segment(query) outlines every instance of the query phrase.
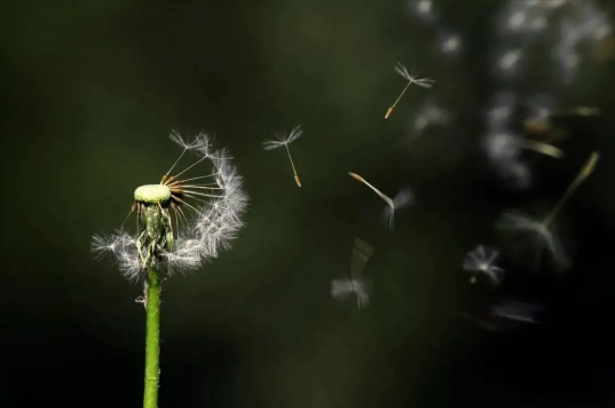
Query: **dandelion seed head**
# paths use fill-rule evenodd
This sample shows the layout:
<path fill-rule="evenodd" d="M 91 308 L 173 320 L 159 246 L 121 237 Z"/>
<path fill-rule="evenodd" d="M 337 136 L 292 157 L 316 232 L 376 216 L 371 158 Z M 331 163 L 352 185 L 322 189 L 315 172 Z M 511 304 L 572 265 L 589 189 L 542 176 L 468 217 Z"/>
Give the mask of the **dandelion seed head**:
<path fill-rule="evenodd" d="M 94 235 L 91 249 L 98 254 L 109 252 L 113 255 L 122 274 L 129 280 L 142 280 L 150 266 L 168 274 L 198 269 L 206 262 L 218 256 L 221 249 L 228 249 L 243 224 L 242 219 L 248 204 L 248 197 L 243 188 L 243 181 L 227 152 L 214 150 L 210 137 L 201 131 L 188 143 L 179 133 L 172 131 L 170 139 L 184 149 L 180 158 L 187 152 L 196 154 L 197 160 L 181 171 L 165 175 L 160 183 L 142 186 L 135 190 L 135 205 L 139 229 L 134 235 L 122 230 L 108 236 Z M 209 174 L 197 173 L 207 158 L 214 170 Z"/>
<path fill-rule="evenodd" d="M 134 193 L 134 197 L 135 201 L 143 202 L 151 204 L 156 204 L 166 202 L 171 198 L 171 193 L 170 189 L 166 186 L 161 184 L 151 184 L 138 187 Z"/>

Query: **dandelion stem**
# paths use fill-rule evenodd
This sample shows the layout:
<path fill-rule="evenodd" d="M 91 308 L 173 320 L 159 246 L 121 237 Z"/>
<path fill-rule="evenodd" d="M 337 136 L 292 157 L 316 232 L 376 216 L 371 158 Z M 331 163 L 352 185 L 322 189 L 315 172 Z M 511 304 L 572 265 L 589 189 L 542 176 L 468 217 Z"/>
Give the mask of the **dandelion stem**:
<path fill-rule="evenodd" d="M 160 325 L 160 304 L 161 278 L 159 273 L 156 269 L 152 268 L 148 272 L 147 295 L 147 301 L 146 308 L 147 312 L 146 325 L 146 356 L 145 373 L 144 408 L 158 408 L 159 363 L 159 347 Z"/>

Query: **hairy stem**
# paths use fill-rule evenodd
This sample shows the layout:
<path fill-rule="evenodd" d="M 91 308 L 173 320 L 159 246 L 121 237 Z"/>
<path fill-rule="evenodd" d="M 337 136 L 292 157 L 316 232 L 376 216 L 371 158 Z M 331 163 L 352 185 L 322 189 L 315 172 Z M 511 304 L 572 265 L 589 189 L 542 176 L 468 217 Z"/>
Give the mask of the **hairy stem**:
<path fill-rule="evenodd" d="M 159 368 L 159 346 L 160 324 L 160 304 L 161 278 L 159 272 L 152 267 L 148 274 L 147 299 L 146 307 L 147 311 L 146 326 L 146 354 L 145 373 L 144 408 L 157 408 L 158 402 Z"/>

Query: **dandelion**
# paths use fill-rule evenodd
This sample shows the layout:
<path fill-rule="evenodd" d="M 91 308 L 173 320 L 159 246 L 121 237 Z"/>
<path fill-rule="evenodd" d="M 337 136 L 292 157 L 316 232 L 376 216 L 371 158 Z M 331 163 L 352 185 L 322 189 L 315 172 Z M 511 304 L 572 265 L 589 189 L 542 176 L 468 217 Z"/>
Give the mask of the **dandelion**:
<path fill-rule="evenodd" d="M 363 271 L 367 262 L 373 255 L 374 250 L 372 246 L 363 240 L 356 238 L 352 252 L 351 259 L 351 273 L 350 278 L 346 277 L 342 279 L 334 279 L 331 284 L 331 294 L 334 298 L 342 300 L 354 293 L 357 298 L 357 305 L 358 309 L 365 307 L 369 302 L 369 294 L 371 287 L 370 283 L 362 279 Z"/>
<path fill-rule="evenodd" d="M 390 230 L 394 229 L 394 223 L 395 211 L 399 209 L 404 208 L 414 203 L 414 196 L 412 192 L 409 188 L 402 188 L 393 199 L 387 196 L 368 182 L 362 177 L 355 173 L 349 172 L 349 175 L 355 179 L 362 182 L 372 190 L 386 202 L 387 206 L 385 207 L 383 216 L 386 228 Z"/>
<path fill-rule="evenodd" d="M 503 269 L 495 265 L 495 262 L 499 255 L 499 251 L 493 248 L 486 248 L 482 245 L 478 245 L 474 250 L 468 252 L 463 263 L 463 269 L 474 273 L 469 281 L 473 284 L 477 282 L 477 275 L 483 274 L 489 278 L 494 285 L 499 285 L 505 272 Z"/>
<path fill-rule="evenodd" d="M 162 178 L 159 184 L 151 184 L 138 187 L 134 193 L 134 202 L 131 212 L 136 213 L 137 225 L 136 233 L 132 234 L 121 229 L 115 234 L 108 236 L 94 235 L 91 250 L 100 254 L 109 252 L 115 257 L 122 275 L 130 280 L 144 282 L 144 296 L 137 300 L 143 303 L 147 315 L 146 338 L 146 370 L 144 400 L 144 408 L 157 408 L 159 372 L 159 319 L 161 283 L 164 278 L 178 271 L 182 272 L 201 267 L 206 261 L 217 257 L 220 249 L 229 247 L 231 241 L 243 225 L 242 218 L 247 206 L 248 198 L 242 187 L 242 179 L 224 151 L 213 151 L 209 138 L 203 133 L 198 134 L 192 142 L 188 143 L 178 133 L 171 133 L 170 139 L 182 147 L 183 151 L 171 168 Z M 188 177 L 183 175 L 206 160 L 211 162 L 213 170 L 210 174 Z M 186 152 L 196 153 L 198 159 L 183 170 L 171 175 L 172 171 Z"/>
<path fill-rule="evenodd" d="M 538 248 L 537 255 L 540 256 L 545 249 L 553 256 L 557 266 L 561 267 L 565 267 L 569 265 L 569 260 L 559 240 L 551 230 L 551 227 L 557 216 L 565 204 L 583 182 L 592 174 L 599 159 L 599 152 L 593 152 L 580 171 L 557 203 L 542 221 L 533 219 L 519 212 L 506 212 L 500 219 L 496 225 L 502 230 L 530 232 L 534 239 L 533 244 Z"/>
<path fill-rule="evenodd" d="M 392 106 L 388 108 L 388 109 L 385 115 L 386 120 L 391 114 L 393 110 L 404 94 L 411 84 L 415 84 L 424 88 L 431 88 L 435 82 L 434 80 L 426 78 L 419 78 L 408 71 L 404 65 L 398 62 L 395 68 L 396 72 L 408 81 L 408 83 Z"/>
<path fill-rule="evenodd" d="M 294 178 L 298 187 L 301 187 L 301 183 L 298 175 L 296 171 L 295 167 L 288 145 L 302 136 L 303 132 L 300 125 L 296 125 L 287 136 L 281 135 L 277 135 L 278 140 L 267 140 L 262 143 L 264 150 L 272 150 L 280 147 L 285 146 L 292 168 L 294 174 Z"/>

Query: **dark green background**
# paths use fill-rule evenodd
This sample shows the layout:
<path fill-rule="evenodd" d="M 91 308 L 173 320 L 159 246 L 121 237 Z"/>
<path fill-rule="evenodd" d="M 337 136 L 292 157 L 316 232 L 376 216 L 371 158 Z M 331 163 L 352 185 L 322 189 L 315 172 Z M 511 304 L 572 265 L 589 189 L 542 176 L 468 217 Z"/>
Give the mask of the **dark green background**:
<path fill-rule="evenodd" d="M 142 395 L 144 347 L 144 311 L 134 300 L 142 289 L 123 280 L 111 261 L 95 262 L 89 248 L 92 235 L 118 229 L 130 207 L 135 186 L 158 181 L 180 152 L 166 137 L 172 128 L 186 135 L 205 129 L 234 154 L 251 200 L 246 226 L 232 248 L 202 270 L 166 281 L 163 291 L 160 407 L 297 407 L 576 406 L 613 401 L 615 378 L 612 326 L 615 289 L 612 260 L 614 205 L 612 163 L 615 101 L 614 62 L 598 64 L 587 57 L 575 86 L 560 91 L 543 51 L 535 48 L 529 56 L 535 66 L 523 86 L 553 93 L 561 106 L 591 105 L 602 108 L 603 118 L 568 122 L 567 159 L 555 163 L 542 159 L 536 188 L 520 195 L 499 190 L 479 146 L 485 109 L 498 84 L 489 76 L 495 39 L 494 22 L 501 0 L 452 0 L 435 2 L 442 12 L 441 22 L 464 37 L 464 53 L 452 61 L 435 50 L 435 29 L 408 15 L 402 1 L 342 0 L 188 1 L 178 2 L 104 1 L 15 2 L 0 6 L 0 153 L 2 181 L 0 351 L 0 407 L 15 407 L 37 402 L 53 406 L 140 406 Z M 480 243 L 496 243 L 491 226 L 501 210 L 511 207 L 533 208 L 554 203 L 590 152 L 598 148 L 603 156 L 598 170 L 566 208 L 567 241 L 577 253 L 576 268 L 557 280 L 547 273 L 533 275 L 511 263 L 504 293 L 535 298 L 550 306 L 551 318 L 543 327 L 497 336 L 481 331 L 452 314 L 496 295 L 470 288 L 461 264 L 466 251 Z M 352 302 L 338 303 L 329 296 L 330 280 L 347 272 L 354 237 L 373 243 L 376 251 L 365 272 L 375 285 L 370 307 L 357 313 Z M 383 203 L 363 186 L 346 176 L 354 170 L 391 195 L 405 183 L 416 191 L 417 205 L 400 214 L 394 234 L 386 233 L 378 222 Z M 416 143 L 409 143 L 411 114 L 431 94 L 456 114 L 451 126 L 430 130 Z M 276 130 L 285 130 L 302 123 L 306 134 L 290 147 L 304 187 L 296 188 L 283 151 L 264 152 L 259 144 Z M 387 122 L 382 117 L 404 83 L 392 70 L 397 60 L 416 67 L 438 82 L 432 90 L 412 88 Z M 606 0 L 600 3 L 613 16 L 615 7 Z"/>

